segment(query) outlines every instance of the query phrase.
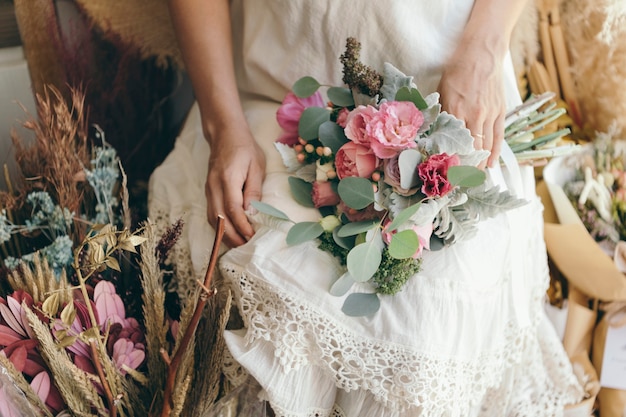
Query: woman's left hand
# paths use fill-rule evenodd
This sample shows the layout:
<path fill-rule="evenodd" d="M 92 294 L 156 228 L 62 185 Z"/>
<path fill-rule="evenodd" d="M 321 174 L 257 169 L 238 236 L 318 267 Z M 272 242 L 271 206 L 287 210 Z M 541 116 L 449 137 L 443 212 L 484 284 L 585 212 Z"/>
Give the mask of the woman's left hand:
<path fill-rule="evenodd" d="M 461 43 L 444 68 L 438 90 L 441 96 L 441 103 L 444 110 L 460 119 L 464 120 L 474 139 L 474 145 L 476 149 L 483 149 L 491 152 L 486 164 L 491 167 L 498 161 L 504 136 L 504 124 L 506 109 L 504 94 L 503 67 L 502 59 L 485 46 L 476 43 L 466 44 Z M 484 168 L 484 164 L 479 167 Z"/>

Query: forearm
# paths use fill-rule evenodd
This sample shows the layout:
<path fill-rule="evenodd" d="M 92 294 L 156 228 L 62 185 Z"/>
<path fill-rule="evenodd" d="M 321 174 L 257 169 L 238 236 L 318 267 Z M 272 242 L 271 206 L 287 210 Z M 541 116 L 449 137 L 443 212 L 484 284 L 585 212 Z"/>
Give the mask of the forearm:
<path fill-rule="evenodd" d="M 181 49 L 187 72 L 191 79 L 197 101 L 201 111 L 205 135 L 209 141 L 217 140 L 219 132 L 234 126 L 245 126 L 245 121 L 239 99 L 235 78 L 232 54 L 232 42 L 229 4 L 228 0 L 169 0 L 169 7 L 178 41 Z"/>
<path fill-rule="evenodd" d="M 500 58 L 504 56 L 508 50 L 512 31 L 528 0 L 476 0 L 469 19 L 460 41 L 460 47 L 465 48 L 480 48 L 486 50 Z"/>

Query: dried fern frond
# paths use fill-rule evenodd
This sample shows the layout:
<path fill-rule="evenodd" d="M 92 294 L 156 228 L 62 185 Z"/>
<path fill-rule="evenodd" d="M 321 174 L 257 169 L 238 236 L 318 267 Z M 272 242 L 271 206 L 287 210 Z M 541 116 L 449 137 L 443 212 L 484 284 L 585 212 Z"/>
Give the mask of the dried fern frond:
<path fill-rule="evenodd" d="M 195 358 L 194 355 L 197 331 L 193 335 L 183 354 L 176 376 L 174 388 L 175 397 L 183 397 L 183 402 L 187 394 L 188 382 L 186 381 L 193 379 Z M 180 326 L 177 334 L 174 348 L 172 354 L 173 357 L 180 348 L 180 344 L 194 314 L 197 305 L 198 295 L 188 298 L 181 312 L 180 319 Z M 176 406 L 176 401 L 173 402 Z"/>

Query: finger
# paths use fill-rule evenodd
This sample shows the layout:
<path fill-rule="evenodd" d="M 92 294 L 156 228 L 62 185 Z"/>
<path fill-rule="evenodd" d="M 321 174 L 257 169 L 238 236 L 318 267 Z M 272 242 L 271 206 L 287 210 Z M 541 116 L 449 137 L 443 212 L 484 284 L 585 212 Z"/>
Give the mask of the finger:
<path fill-rule="evenodd" d="M 261 201 L 262 195 L 262 186 L 264 178 L 264 170 L 258 168 L 254 169 L 251 169 L 245 184 L 244 183 L 243 198 L 243 205 L 244 209 L 248 209 L 252 201 Z"/>
<path fill-rule="evenodd" d="M 224 199 L 221 186 L 213 186 L 208 180 L 205 188 L 205 192 L 207 199 L 207 219 L 209 223 L 214 229 L 216 226 L 218 214 L 224 216 L 224 228 L 223 243 L 229 247 L 236 247 L 245 243 L 245 239 L 238 233 L 231 220 L 226 213 L 223 203 Z"/>
<path fill-rule="evenodd" d="M 236 241 L 238 246 L 244 243 L 251 238 L 254 233 L 252 226 L 249 221 L 244 210 L 243 201 L 243 185 L 225 183 L 223 184 L 224 196 L 224 206 L 225 214 L 232 224 L 233 228 L 233 241 Z"/>
<path fill-rule="evenodd" d="M 504 120 L 505 118 L 504 113 L 501 113 L 495 122 L 492 130 L 493 132 L 493 143 L 492 147 L 491 154 L 488 160 L 488 166 L 493 167 L 497 164 L 500 156 L 503 144 L 504 138 Z"/>

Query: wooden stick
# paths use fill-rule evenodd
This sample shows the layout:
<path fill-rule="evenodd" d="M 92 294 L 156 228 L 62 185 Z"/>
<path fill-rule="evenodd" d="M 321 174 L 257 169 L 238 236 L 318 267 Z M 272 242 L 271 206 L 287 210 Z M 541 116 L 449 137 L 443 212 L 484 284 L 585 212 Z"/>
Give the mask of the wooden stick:
<path fill-rule="evenodd" d="M 540 41 L 542 50 L 543 62 L 549 76 L 550 81 L 548 89 L 560 96 L 561 94 L 559 84 L 559 80 L 550 33 L 548 15 L 546 11 L 540 10 L 540 16 L 539 29 Z"/>
<path fill-rule="evenodd" d="M 178 348 L 168 365 L 168 369 L 165 389 L 164 394 L 164 401 L 160 416 L 163 417 L 169 417 L 171 411 L 174 405 L 173 400 L 174 386 L 178 369 L 184 354 L 188 347 L 193 337 L 205 306 L 208 301 L 209 297 L 216 293 L 213 291 L 207 293 L 206 289 L 210 288 L 213 275 L 217 262 L 220 247 L 224 232 L 224 217 L 219 215 L 217 220 L 216 231 L 216 236 L 214 242 L 208 267 L 205 275 L 205 279 L 192 317 L 188 326 L 181 340 Z"/>
<path fill-rule="evenodd" d="M 560 80 L 563 96 L 570 109 L 570 115 L 574 121 L 578 126 L 582 126 L 582 119 L 580 113 L 580 109 L 573 80 L 570 71 L 570 63 L 564 38 L 560 22 L 558 7 L 552 11 L 551 15 L 552 23 L 550 27 L 550 32 Z"/>

